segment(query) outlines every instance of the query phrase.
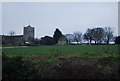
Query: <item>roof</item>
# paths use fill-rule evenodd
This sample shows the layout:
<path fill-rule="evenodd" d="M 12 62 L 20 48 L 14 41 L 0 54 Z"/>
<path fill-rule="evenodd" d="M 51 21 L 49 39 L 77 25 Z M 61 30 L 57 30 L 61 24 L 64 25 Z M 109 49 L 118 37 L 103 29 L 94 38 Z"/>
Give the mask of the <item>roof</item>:
<path fill-rule="evenodd" d="M 27 27 L 31 27 L 29 24 Z"/>
<path fill-rule="evenodd" d="M 23 35 L 17 35 L 13 36 L 5 35 L 1 35 L 4 37 L 23 37 Z"/>

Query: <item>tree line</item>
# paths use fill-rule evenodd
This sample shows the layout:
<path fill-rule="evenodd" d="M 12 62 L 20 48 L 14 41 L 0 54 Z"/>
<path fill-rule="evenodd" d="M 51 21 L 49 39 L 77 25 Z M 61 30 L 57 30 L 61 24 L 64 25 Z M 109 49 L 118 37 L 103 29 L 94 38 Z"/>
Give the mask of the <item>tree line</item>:
<path fill-rule="evenodd" d="M 80 31 L 76 31 L 72 33 L 74 34 L 67 34 L 63 35 L 61 31 L 57 28 L 56 29 L 54 32 L 53 37 L 47 36 L 43 37 L 42 36 L 40 40 L 38 39 L 36 39 L 36 43 L 40 44 L 41 45 L 53 45 L 58 43 L 59 38 L 63 37 L 62 36 L 66 38 L 67 44 L 71 44 L 72 42 L 76 42 L 77 44 L 81 44 L 85 42 L 88 44 L 93 44 L 91 43 L 98 44 L 110 44 L 110 42 L 115 42 L 116 44 L 120 44 L 120 37 L 118 36 L 119 37 L 114 36 L 113 31 L 111 27 L 103 27 L 105 28 L 99 27 L 95 27 L 97 28 L 88 28 L 84 34 L 83 35 Z"/>
<path fill-rule="evenodd" d="M 81 43 L 83 41 L 87 41 L 87 43 L 91 44 L 93 41 L 95 44 L 99 44 L 103 43 L 108 44 L 116 39 L 114 39 L 115 37 L 113 34 L 113 32 L 111 28 L 110 27 L 100 28 L 102 27 L 98 27 L 96 28 L 88 28 L 84 34 L 83 34 L 80 32 L 75 32 L 72 34 L 67 34 L 66 36 L 69 42 L 69 44 L 72 40 L 76 40 L 77 44 L 79 41 Z"/>
<path fill-rule="evenodd" d="M 74 31 L 73 34 L 67 34 L 63 35 L 61 31 L 57 28 L 56 28 L 54 32 L 53 37 L 49 36 L 45 36 L 40 38 L 40 39 L 37 38 L 30 40 L 32 43 L 32 45 L 53 45 L 58 44 L 58 40 L 62 37 L 64 37 L 66 40 L 68 45 L 69 44 L 73 44 L 71 43 L 76 42 L 78 44 L 86 43 L 87 44 L 111 44 L 109 43 L 114 42 L 116 44 L 120 44 L 120 36 L 114 36 L 113 31 L 111 27 L 103 27 L 105 28 L 99 27 L 95 27 L 97 28 L 89 28 L 84 32 L 86 33 L 82 33 L 79 31 Z M 12 32 L 11 31 L 10 36 L 12 36 L 16 33 L 14 32 Z M 21 45 L 27 45 L 24 40 L 24 44 Z M 4 44 L 4 41 L 1 42 Z M 11 41 L 13 41 L 12 39 Z"/>

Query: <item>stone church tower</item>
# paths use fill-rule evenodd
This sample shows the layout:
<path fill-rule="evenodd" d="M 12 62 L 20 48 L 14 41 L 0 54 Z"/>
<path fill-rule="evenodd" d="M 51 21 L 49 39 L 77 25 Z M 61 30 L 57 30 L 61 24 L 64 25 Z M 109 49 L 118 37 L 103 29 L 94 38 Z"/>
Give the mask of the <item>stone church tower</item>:
<path fill-rule="evenodd" d="M 31 42 L 34 38 L 34 27 L 32 27 L 29 25 L 26 27 L 24 27 L 23 37 L 26 43 L 27 42 Z"/>

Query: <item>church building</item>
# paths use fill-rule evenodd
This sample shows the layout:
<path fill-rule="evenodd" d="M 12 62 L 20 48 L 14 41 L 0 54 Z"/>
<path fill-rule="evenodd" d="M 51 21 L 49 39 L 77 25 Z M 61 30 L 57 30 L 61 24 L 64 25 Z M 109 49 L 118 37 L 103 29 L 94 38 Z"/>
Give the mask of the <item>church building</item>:
<path fill-rule="evenodd" d="M 6 45 L 11 44 L 18 45 L 22 45 L 26 43 L 31 43 L 34 39 L 34 35 L 35 31 L 34 33 L 34 27 L 31 27 L 29 24 L 28 26 L 23 28 L 23 35 L 12 35 L 14 36 L 6 35 L 2 35 L 0 36 L 2 39 L 2 44 L 6 44 L 4 45 L 8 44 Z"/>

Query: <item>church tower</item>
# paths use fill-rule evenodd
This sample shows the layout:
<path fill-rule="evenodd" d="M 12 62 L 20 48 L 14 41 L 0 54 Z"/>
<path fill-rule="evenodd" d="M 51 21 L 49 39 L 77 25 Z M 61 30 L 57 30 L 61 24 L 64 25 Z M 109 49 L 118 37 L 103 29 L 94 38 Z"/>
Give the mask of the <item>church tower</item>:
<path fill-rule="evenodd" d="M 26 43 L 27 42 L 31 42 L 34 38 L 34 27 L 32 27 L 29 25 L 26 27 L 24 27 L 23 37 Z"/>

